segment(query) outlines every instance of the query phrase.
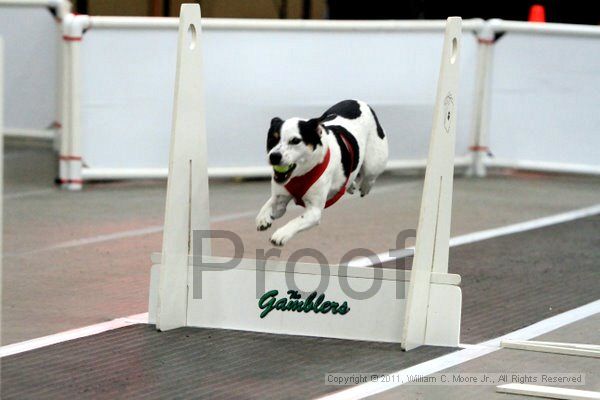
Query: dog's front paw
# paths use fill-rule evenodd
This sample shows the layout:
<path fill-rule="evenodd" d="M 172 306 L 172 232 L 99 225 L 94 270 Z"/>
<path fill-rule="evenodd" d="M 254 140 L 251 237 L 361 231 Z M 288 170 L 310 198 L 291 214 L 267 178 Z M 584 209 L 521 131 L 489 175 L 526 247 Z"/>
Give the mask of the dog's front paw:
<path fill-rule="evenodd" d="M 284 226 L 284 227 L 280 228 L 273 233 L 270 240 L 273 245 L 278 246 L 282 246 L 288 242 L 294 235 L 294 232 L 292 232 Z"/>
<path fill-rule="evenodd" d="M 259 214 L 256 218 L 256 223 L 257 229 L 258 231 L 262 231 L 266 230 L 271 227 L 271 226 L 273 222 L 273 218 L 268 213 L 266 214 Z"/>

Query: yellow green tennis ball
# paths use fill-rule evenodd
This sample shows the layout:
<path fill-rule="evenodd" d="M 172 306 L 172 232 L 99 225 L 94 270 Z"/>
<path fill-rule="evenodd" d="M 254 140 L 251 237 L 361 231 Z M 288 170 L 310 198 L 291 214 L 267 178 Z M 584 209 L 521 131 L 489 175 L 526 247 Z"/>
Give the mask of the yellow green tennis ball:
<path fill-rule="evenodd" d="M 274 171 L 280 173 L 285 173 L 289 170 L 290 166 L 289 165 L 287 166 L 273 166 Z"/>

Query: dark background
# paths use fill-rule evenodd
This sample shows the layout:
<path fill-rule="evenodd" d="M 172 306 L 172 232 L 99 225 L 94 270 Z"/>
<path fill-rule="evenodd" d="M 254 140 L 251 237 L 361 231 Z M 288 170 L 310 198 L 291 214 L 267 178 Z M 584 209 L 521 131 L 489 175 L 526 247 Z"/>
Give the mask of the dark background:
<path fill-rule="evenodd" d="M 83 14 L 101 15 L 178 16 L 180 5 L 186 2 L 197 2 L 201 4 L 203 17 L 239 18 L 340 19 L 444 19 L 449 16 L 461 16 L 465 18 L 500 18 L 510 20 L 527 20 L 531 4 L 541 4 L 546 8 L 546 22 L 556 22 L 599 25 L 600 21 L 600 0 L 469 0 L 290 0 L 101 0 L 74 0 L 74 10 Z"/>
<path fill-rule="evenodd" d="M 328 0 L 330 18 L 339 19 L 444 19 L 450 16 L 457 15 L 466 18 L 500 18 L 510 20 L 527 20 L 531 5 L 538 4 L 545 6 L 547 22 L 553 22 L 591 24 L 600 24 L 600 0 L 581 1 L 575 0 L 516 1 L 494 0 L 474 1 L 409 0 L 397 1 L 375 0 Z"/>

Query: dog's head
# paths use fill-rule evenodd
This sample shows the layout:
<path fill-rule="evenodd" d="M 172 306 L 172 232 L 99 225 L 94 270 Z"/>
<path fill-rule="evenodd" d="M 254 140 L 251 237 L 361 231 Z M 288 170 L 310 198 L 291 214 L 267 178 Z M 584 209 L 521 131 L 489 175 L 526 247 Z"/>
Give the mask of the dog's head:
<path fill-rule="evenodd" d="M 272 119 L 267 138 L 267 150 L 269 162 L 273 167 L 275 182 L 282 184 L 289 180 L 298 166 L 306 173 L 308 167 L 312 168 L 315 163 L 317 150 L 321 149 L 323 145 L 321 138 L 323 130 L 319 119 L 302 120 L 297 118 L 285 120 L 276 117 Z"/>

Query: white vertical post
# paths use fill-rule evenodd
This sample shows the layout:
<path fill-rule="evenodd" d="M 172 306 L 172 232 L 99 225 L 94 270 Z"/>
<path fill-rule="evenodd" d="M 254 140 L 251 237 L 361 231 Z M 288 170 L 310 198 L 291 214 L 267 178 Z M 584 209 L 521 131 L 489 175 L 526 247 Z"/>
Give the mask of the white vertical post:
<path fill-rule="evenodd" d="M 173 121 L 170 149 L 169 170 L 163 239 L 162 258 L 160 270 L 157 311 L 157 328 L 163 331 L 187 325 L 188 274 L 188 255 L 192 254 L 192 234 L 194 230 L 209 230 L 209 207 L 206 141 L 203 87 L 201 24 L 200 6 L 196 4 L 182 4 L 180 13 Z M 203 246 L 206 255 L 210 251 L 209 246 Z"/>
<path fill-rule="evenodd" d="M 70 121 L 70 110 L 71 106 L 70 95 L 71 68 L 70 57 L 70 49 L 67 41 L 62 39 L 68 30 L 67 25 L 73 17 L 73 15 L 66 15 L 62 21 L 63 32 L 61 34 L 60 52 L 61 62 L 60 98 L 60 109 L 61 135 L 59 153 L 59 168 L 57 182 L 62 188 L 67 186 L 69 177 L 68 168 L 68 157 L 70 146 L 70 137 L 72 133 L 72 129 Z"/>
<path fill-rule="evenodd" d="M 82 131 L 81 118 L 81 65 L 80 61 L 81 43 L 83 36 L 83 31 L 79 37 L 75 36 L 69 40 L 71 63 L 71 77 L 70 88 L 71 110 L 70 118 L 72 131 L 70 138 L 69 163 L 69 180 L 67 188 L 70 190 L 81 190 L 83 182 L 81 176 L 82 160 L 80 140 Z"/>
<path fill-rule="evenodd" d="M 486 177 L 485 158 L 489 151 L 487 145 L 489 113 L 490 90 L 493 62 L 493 47 L 495 39 L 495 33 L 488 21 L 485 21 L 482 29 L 478 34 L 478 42 L 476 75 L 473 118 L 471 125 L 471 144 L 469 148 L 471 155 L 471 162 L 466 172 L 466 176 L 477 177 Z"/>
<path fill-rule="evenodd" d="M 431 272 L 446 273 L 448 268 L 448 261 L 455 149 L 456 114 L 459 73 L 459 60 L 462 20 L 458 17 L 450 17 L 447 22 L 438 85 L 425 179 L 415 248 L 415 253 L 409 287 L 401 344 L 403 349 L 408 350 L 425 344 L 427 320 L 430 298 Z"/>
<path fill-rule="evenodd" d="M 80 141 L 81 131 L 80 106 L 81 82 L 80 59 L 80 49 L 85 29 L 89 26 L 89 16 L 68 14 L 63 19 L 63 39 L 62 56 L 63 79 L 62 86 L 63 90 L 61 103 L 62 115 L 62 128 L 63 136 L 61 142 L 59 160 L 59 182 L 62 188 L 72 190 L 80 190 L 83 184 L 81 174 L 82 162 Z"/>
<path fill-rule="evenodd" d="M 65 17 L 70 13 L 72 5 L 69 1 L 63 0 L 56 0 L 55 2 L 56 22 L 58 27 L 57 32 L 57 52 L 58 50 L 56 85 L 57 90 L 56 95 L 57 108 L 56 111 L 56 117 L 53 128 L 55 129 L 54 142 L 53 144 L 54 150 L 61 154 L 61 141 L 64 135 L 62 127 L 64 102 L 65 93 L 64 92 L 64 75 L 66 55 L 66 47 L 65 42 L 62 37 L 63 35 L 62 29 Z M 60 170 L 58 176 L 60 179 Z"/>

